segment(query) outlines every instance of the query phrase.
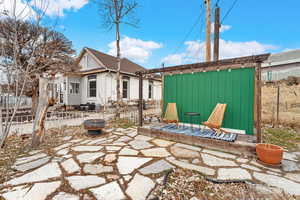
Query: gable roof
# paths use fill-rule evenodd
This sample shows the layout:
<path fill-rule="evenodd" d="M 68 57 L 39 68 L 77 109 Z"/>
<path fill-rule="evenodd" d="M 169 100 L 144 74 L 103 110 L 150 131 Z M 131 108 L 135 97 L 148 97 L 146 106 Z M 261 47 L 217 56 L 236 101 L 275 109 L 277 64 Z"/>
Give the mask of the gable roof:
<path fill-rule="evenodd" d="M 96 58 L 100 62 L 109 70 L 117 70 L 117 58 L 113 56 L 106 54 L 91 48 L 85 47 L 84 50 L 88 50 L 88 52 L 92 53 Z M 133 74 L 138 71 L 145 70 L 145 68 L 131 61 L 126 58 L 122 58 L 121 61 L 121 72 L 126 73 L 131 73 Z M 80 60 L 83 54 L 83 52 L 78 59 Z"/>

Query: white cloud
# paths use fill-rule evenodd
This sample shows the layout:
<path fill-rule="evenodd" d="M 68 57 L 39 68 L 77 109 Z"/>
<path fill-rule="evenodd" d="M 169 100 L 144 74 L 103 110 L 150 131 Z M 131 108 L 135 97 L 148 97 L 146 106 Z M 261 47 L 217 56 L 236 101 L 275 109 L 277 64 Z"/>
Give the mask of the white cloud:
<path fill-rule="evenodd" d="M 50 0 L 49 3 L 49 7 L 46 12 L 47 15 L 52 16 L 59 15 L 57 16 L 62 16 L 64 15 L 64 11 L 67 10 L 77 11 L 78 10 L 84 6 L 88 3 L 88 0 Z"/>
<path fill-rule="evenodd" d="M 76 11 L 88 4 L 89 0 L 32 0 L 31 3 L 33 6 L 36 1 L 37 1 L 37 7 L 42 9 L 44 10 L 46 4 L 46 15 L 51 16 L 64 16 L 64 11 L 70 10 L 75 11 Z"/>
<path fill-rule="evenodd" d="M 149 58 L 152 54 L 152 50 L 158 49 L 162 47 L 162 44 L 154 42 L 155 41 L 144 41 L 140 39 L 135 38 L 131 38 L 126 36 L 120 41 L 121 55 L 123 57 L 127 57 L 125 58 L 131 59 L 138 62 L 145 63 Z M 116 40 L 108 44 L 109 49 L 108 54 L 115 56 L 116 56 Z"/>
<path fill-rule="evenodd" d="M 0 17 L 2 17 L 7 16 L 12 17 L 16 16 L 19 19 L 27 19 L 32 16 L 34 12 L 29 3 L 23 0 L 16 0 L 15 10 L 14 7 L 14 2 L 11 0 L 0 0 Z M 4 14 L 5 12 L 5 16 Z"/>
<path fill-rule="evenodd" d="M 276 46 L 265 44 L 260 43 L 256 41 L 241 42 L 227 41 L 220 38 L 220 57 L 221 59 L 238 57 L 245 56 L 260 54 L 265 53 L 269 51 L 277 48 Z M 173 54 L 169 55 L 162 59 L 162 63 L 163 62 L 168 65 L 176 65 L 189 63 L 202 62 L 204 61 L 205 51 L 205 43 L 197 41 L 185 41 L 186 48 L 184 52 L 177 54 Z"/>
<path fill-rule="evenodd" d="M 220 33 L 221 33 L 231 29 L 233 27 L 229 25 L 221 25 L 220 30 L 219 29 Z M 214 31 L 214 23 L 212 23 L 211 26 L 211 32 L 213 35 Z"/>
<path fill-rule="evenodd" d="M 27 19 L 34 16 L 37 10 L 45 12 L 45 14 L 52 17 L 55 16 L 64 16 L 64 12 L 69 10 L 73 11 L 77 11 L 78 10 L 84 6 L 90 1 L 88 0 L 16 0 L 16 6 L 15 13 L 18 19 Z M 0 0 L 0 13 L 7 12 L 8 16 L 12 17 L 14 12 L 13 13 L 14 8 L 13 3 L 15 1 L 9 0 Z"/>

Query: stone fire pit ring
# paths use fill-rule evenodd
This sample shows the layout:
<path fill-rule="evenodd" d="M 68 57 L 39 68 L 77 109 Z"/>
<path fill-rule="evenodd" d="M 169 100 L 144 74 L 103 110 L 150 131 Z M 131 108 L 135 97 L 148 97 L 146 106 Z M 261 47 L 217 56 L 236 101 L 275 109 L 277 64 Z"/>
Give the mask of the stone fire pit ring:
<path fill-rule="evenodd" d="M 106 123 L 105 124 L 105 120 L 101 119 L 88 119 L 90 120 L 85 120 L 83 123 L 84 129 L 88 131 L 86 132 L 90 135 L 98 135 L 102 133 L 102 129 L 104 128 Z"/>

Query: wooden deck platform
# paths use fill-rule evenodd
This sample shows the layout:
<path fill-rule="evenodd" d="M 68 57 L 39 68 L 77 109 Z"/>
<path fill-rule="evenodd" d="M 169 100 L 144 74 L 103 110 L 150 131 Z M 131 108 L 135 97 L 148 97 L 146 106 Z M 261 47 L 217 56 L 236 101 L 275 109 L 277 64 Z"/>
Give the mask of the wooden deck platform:
<path fill-rule="evenodd" d="M 141 127 L 138 127 L 138 132 L 139 134 L 152 137 L 179 142 L 188 144 L 217 150 L 236 154 L 240 154 L 249 155 L 253 156 L 255 153 L 256 137 L 251 135 L 242 134 L 238 134 L 238 136 L 235 142 L 229 142 L 213 139 L 205 138 L 197 136 L 193 136 L 189 135 L 174 133 L 160 130 L 152 129 L 150 125 L 145 125 Z"/>

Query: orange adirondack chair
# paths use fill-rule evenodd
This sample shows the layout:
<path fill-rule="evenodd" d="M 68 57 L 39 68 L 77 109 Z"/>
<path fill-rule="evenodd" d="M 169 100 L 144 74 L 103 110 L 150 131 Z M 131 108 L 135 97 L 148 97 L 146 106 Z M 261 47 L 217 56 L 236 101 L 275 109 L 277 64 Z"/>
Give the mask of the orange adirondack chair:
<path fill-rule="evenodd" d="M 218 103 L 211 114 L 207 121 L 202 123 L 202 124 L 211 129 L 217 132 L 223 132 L 228 133 L 222 129 L 221 128 L 223 122 L 224 116 L 226 110 L 227 104 L 222 104 Z"/>
<path fill-rule="evenodd" d="M 178 126 L 178 122 L 179 122 L 177 110 L 176 103 L 168 103 L 167 108 L 165 114 L 163 118 L 163 122 L 168 123 L 176 123 Z"/>

